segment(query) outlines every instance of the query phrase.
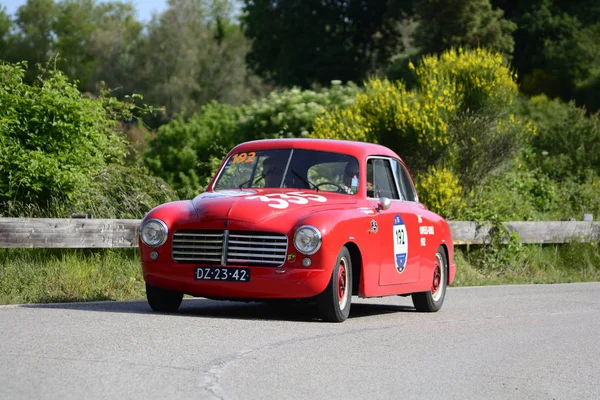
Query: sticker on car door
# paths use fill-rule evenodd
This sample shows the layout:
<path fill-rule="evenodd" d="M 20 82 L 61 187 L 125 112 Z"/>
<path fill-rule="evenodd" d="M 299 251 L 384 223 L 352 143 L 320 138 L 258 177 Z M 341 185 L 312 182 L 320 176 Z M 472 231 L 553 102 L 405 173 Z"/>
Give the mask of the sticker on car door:
<path fill-rule="evenodd" d="M 403 220 L 399 215 L 395 215 L 394 219 L 393 232 L 395 263 L 397 272 L 400 273 L 404 272 L 407 260 L 408 247 L 408 243 L 407 230 Z"/>

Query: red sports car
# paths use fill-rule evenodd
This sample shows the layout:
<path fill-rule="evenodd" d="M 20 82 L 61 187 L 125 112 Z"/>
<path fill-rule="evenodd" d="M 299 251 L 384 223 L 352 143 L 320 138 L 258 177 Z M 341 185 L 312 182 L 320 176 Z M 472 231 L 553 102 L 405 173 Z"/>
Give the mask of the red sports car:
<path fill-rule="evenodd" d="M 418 311 L 438 311 L 442 306 L 447 285 L 453 282 L 456 269 L 453 259 L 453 243 L 449 227 L 445 220 L 420 203 L 408 170 L 400 157 L 388 148 L 375 144 L 347 141 L 311 139 L 275 139 L 242 143 L 231 150 L 205 192 L 190 200 L 163 204 L 150 211 L 143 219 L 140 230 L 140 249 L 148 303 L 154 311 L 175 312 L 180 305 L 184 294 L 212 298 L 249 301 L 299 299 L 314 301 L 323 320 L 341 322 L 349 316 L 352 295 L 368 298 L 395 295 L 412 295 L 414 305 Z"/>

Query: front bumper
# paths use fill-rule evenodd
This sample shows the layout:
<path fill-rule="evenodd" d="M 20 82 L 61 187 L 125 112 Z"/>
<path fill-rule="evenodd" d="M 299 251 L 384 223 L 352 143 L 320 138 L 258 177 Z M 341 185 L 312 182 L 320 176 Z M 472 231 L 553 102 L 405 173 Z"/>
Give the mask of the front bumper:
<path fill-rule="evenodd" d="M 214 297 L 248 299 L 292 299 L 312 297 L 322 292 L 328 284 L 331 277 L 331 269 L 321 269 L 313 265 L 308 268 L 283 266 L 278 268 L 268 267 L 243 266 L 250 269 L 250 282 L 234 282 L 195 280 L 195 270 L 200 264 L 184 264 L 171 262 L 149 261 L 142 262 L 144 280 L 151 285 L 172 290 L 199 297 Z"/>

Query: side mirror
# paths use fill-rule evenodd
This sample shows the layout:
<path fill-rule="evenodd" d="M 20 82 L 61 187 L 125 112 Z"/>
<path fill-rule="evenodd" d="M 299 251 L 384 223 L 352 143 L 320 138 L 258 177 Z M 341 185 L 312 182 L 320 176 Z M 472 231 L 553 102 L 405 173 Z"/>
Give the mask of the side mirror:
<path fill-rule="evenodd" d="M 381 210 L 385 210 L 389 209 L 391 204 L 391 200 L 389 198 L 385 197 L 381 197 L 378 201 L 378 207 L 377 207 L 379 211 Z"/>

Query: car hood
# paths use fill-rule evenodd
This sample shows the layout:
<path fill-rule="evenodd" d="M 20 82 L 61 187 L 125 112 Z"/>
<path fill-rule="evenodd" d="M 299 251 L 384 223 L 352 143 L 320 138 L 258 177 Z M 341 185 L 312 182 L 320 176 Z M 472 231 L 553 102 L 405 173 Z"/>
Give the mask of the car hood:
<path fill-rule="evenodd" d="M 288 189 L 256 189 L 233 190 L 209 192 L 203 193 L 192 200 L 194 209 L 201 221 L 224 220 L 238 221 L 254 225 L 261 224 L 278 217 L 277 226 L 283 228 L 285 221 L 296 221 L 300 218 L 314 212 L 323 210 L 344 208 L 357 202 L 357 200 L 344 194 L 310 191 L 296 191 Z"/>

